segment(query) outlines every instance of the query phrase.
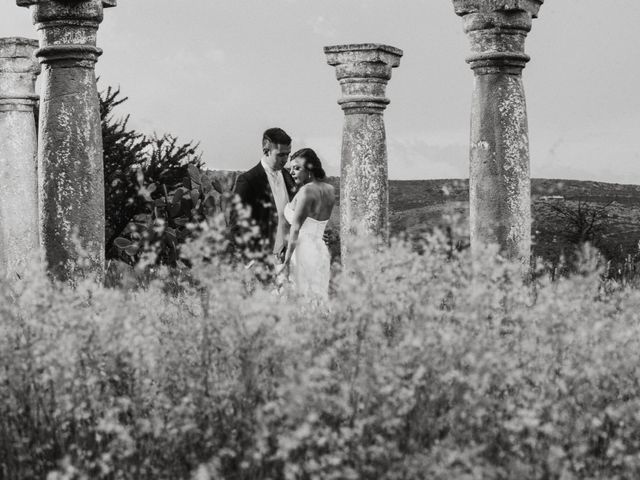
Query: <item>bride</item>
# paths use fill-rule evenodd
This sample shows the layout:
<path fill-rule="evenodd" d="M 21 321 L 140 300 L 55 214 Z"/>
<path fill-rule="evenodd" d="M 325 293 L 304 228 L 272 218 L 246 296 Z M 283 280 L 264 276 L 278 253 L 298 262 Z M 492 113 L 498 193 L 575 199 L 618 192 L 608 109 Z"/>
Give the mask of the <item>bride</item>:
<path fill-rule="evenodd" d="M 289 278 L 292 282 L 296 291 L 303 295 L 327 300 L 330 275 L 330 254 L 323 239 L 323 235 L 335 203 L 334 187 L 323 181 L 326 176 L 319 158 L 311 148 L 305 148 L 295 152 L 291 157 L 290 171 L 299 189 L 292 201 L 285 206 L 284 215 L 290 227 L 288 244 L 283 263 L 278 266 L 277 274 L 289 267 Z"/>

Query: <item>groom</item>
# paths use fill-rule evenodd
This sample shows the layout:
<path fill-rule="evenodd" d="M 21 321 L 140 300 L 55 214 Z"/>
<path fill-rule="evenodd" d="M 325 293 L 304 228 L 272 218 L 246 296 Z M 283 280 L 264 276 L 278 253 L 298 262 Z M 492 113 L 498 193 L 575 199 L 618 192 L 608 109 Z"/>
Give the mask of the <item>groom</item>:
<path fill-rule="evenodd" d="M 260 229 L 259 247 L 273 252 L 278 260 L 282 261 L 286 248 L 286 221 L 284 217 L 284 207 L 291 199 L 295 192 L 295 183 L 288 171 L 283 168 L 288 159 L 291 152 L 291 139 L 285 131 L 279 128 L 270 128 L 264 132 L 262 140 L 262 158 L 256 166 L 237 177 L 234 189 L 234 193 L 238 194 L 244 206 L 249 207 L 251 211 L 250 215 Z"/>

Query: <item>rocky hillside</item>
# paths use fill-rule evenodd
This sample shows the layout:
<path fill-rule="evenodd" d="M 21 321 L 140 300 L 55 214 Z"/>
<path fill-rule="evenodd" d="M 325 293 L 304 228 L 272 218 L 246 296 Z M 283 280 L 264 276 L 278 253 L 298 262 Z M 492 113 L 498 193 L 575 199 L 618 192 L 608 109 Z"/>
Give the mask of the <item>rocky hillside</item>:
<path fill-rule="evenodd" d="M 588 181 L 547 179 L 532 179 L 532 198 L 534 253 L 545 256 L 552 256 L 571 248 L 565 234 L 571 225 L 567 226 L 567 215 L 579 211 L 588 216 L 592 212 L 596 212 L 600 226 L 602 240 L 611 251 L 630 253 L 637 252 L 640 239 L 640 185 L 630 185 Z M 390 224 L 392 235 L 405 233 L 412 235 L 454 222 L 464 226 L 467 222 L 469 209 L 468 198 L 468 179 L 440 179 L 436 180 L 393 180 L 389 181 L 390 195 Z M 220 180 L 226 188 L 231 189 L 238 172 L 217 171 L 209 173 Z M 339 210 L 335 209 L 332 222 L 337 230 L 339 223 Z M 328 180 L 339 191 L 339 178 L 331 176 Z"/>

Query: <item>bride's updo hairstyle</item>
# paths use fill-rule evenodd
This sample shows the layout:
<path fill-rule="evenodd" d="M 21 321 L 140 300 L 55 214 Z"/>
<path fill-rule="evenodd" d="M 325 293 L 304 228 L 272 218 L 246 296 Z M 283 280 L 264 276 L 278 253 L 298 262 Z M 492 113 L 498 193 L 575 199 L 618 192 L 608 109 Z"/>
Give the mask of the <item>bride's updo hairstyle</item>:
<path fill-rule="evenodd" d="M 326 178 L 326 174 L 323 168 L 320 160 L 314 150 L 310 148 L 303 148 L 293 153 L 290 159 L 292 161 L 297 158 L 303 158 L 305 162 L 304 163 L 305 168 L 312 173 L 316 179 L 321 180 Z"/>

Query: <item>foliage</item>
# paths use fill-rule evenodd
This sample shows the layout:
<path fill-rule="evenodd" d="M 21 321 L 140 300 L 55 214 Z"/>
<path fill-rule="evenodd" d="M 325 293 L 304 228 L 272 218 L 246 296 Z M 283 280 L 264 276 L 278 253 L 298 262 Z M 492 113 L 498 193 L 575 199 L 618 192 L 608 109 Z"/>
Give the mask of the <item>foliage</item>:
<path fill-rule="evenodd" d="M 138 175 L 140 186 L 137 194 L 143 199 L 144 208 L 143 213 L 137 213 L 114 242 L 115 247 L 123 254 L 128 256 L 134 264 L 144 255 L 153 257 L 153 262 L 176 267 L 179 263 L 179 247 L 191 234 L 193 230 L 191 226 L 214 216 L 217 212 L 226 210 L 230 204 L 230 198 L 223 196 L 222 187 L 193 165 L 187 165 L 188 176 L 183 178 L 181 184 L 168 187 L 166 183 L 160 185 L 153 183 L 145 185 L 142 173 Z"/>
<path fill-rule="evenodd" d="M 552 266 L 552 271 L 561 274 L 574 273 L 579 247 L 587 243 L 596 247 L 607 262 L 606 276 L 623 282 L 634 281 L 638 278 L 637 272 L 640 265 L 640 256 L 637 243 L 626 238 L 626 230 L 637 221 L 619 217 L 621 205 L 611 201 L 604 203 L 591 202 L 583 199 L 575 200 L 546 201 L 538 205 L 537 212 L 538 219 L 535 238 L 534 254 L 543 258 Z"/>
<path fill-rule="evenodd" d="M 102 128 L 104 163 L 106 230 L 107 245 L 111 245 L 115 236 L 124 228 L 138 207 L 137 202 L 137 185 L 134 174 L 145 161 L 145 152 L 149 145 L 149 141 L 145 137 L 128 126 L 129 116 L 121 119 L 114 119 L 113 110 L 128 99 L 120 97 L 120 90 L 109 87 L 100 96 L 100 109 Z"/>
<path fill-rule="evenodd" d="M 352 269 L 334 278 L 335 293 L 325 307 L 287 293 L 276 295 L 256 282 L 253 270 L 226 260 L 225 219 L 220 215 L 198 225 L 199 238 L 187 242 L 181 252 L 191 262 L 190 281 L 174 296 L 162 293 L 171 273 L 163 266 L 149 288 L 130 292 L 81 282 L 75 289 L 50 282 L 37 270 L 20 282 L 0 283 L 0 470 L 3 478 L 196 479 L 564 479 L 637 478 L 640 473 L 640 372 L 640 291 L 602 280 L 602 271 L 592 250 L 583 250 L 579 272 L 553 283 L 544 275 L 529 283 L 522 281 L 521 266 L 508 263 L 489 251 L 473 264 L 466 251 L 453 250 L 444 234 L 425 237 L 421 256 L 401 242 L 380 251 L 361 237 L 353 251 Z"/>
<path fill-rule="evenodd" d="M 191 142 L 180 145 L 176 137 L 169 135 L 148 137 L 129 127 L 129 116 L 122 118 L 115 117 L 114 110 L 126 101 L 128 97 L 122 97 L 119 89 L 108 88 L 100 96 L 100 107 L 102 126 L 104 158 L 106 224 L 105 233 L 107 259 L 118 259 L 133 263 L 135 256 L 130 254 L 135 249 L 131 245 L 129 249 L 118 248 L 122 241 L 116 243 L 116 238 L 122 236 L 125 229 L 130 229 L 135 219 L 150 214 L 149 195 L 154 200 L 162 197 L 167 192 L 174 192 L 183 184 L 185 177 L 190 179 L 189 168 L 202 168 L 201 156 L 197 152 L 197 145 Z M 157 245 L 161 246 L 157 256 L 159 261 L 171 260 L 175 256 L 170 246 L 176 243 L 163 236 Z"/>
<path fill-rule="evenodd" d="M 603 205 L 592 204 L 586 201 L 580 200 L 576 202 L 552 202 L 548 203 L 549 208 L 560 217 L 564 220 L 561 231 L 556 233 L 560 235 L 568 242 L 573 245 L 581 245 L 587 242 L 594 244 L 598 244 L 606 230 L 607 224 L 608 212 L 611 202 Z"/>

